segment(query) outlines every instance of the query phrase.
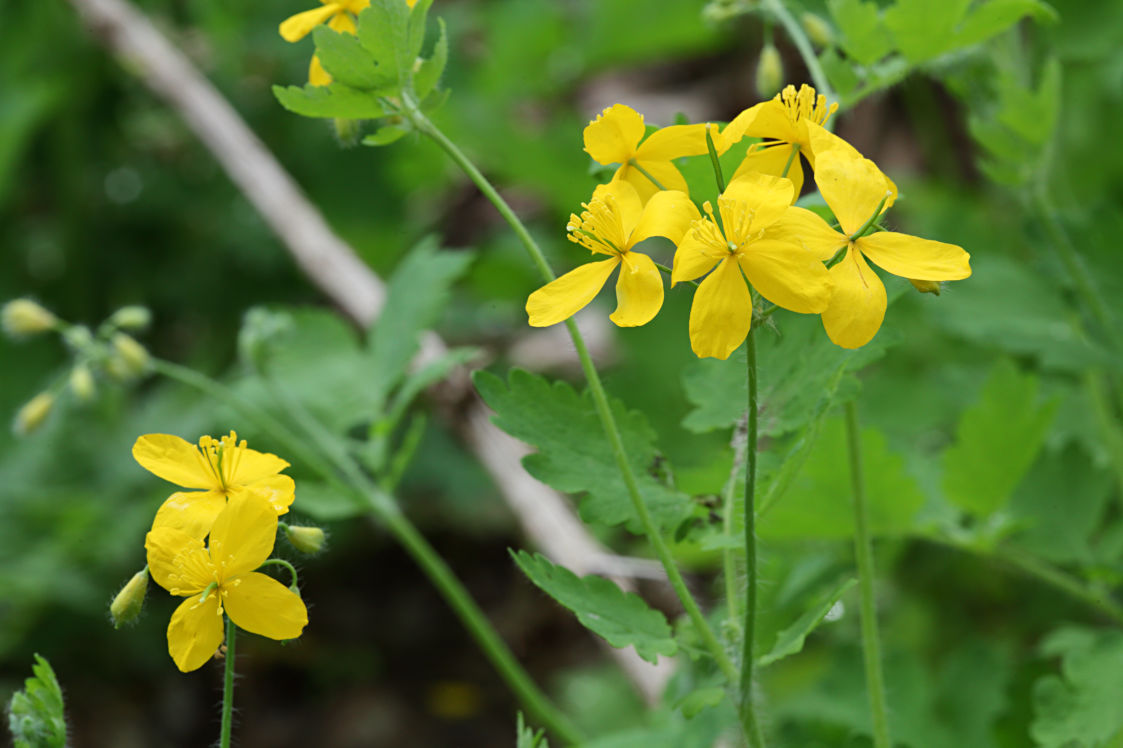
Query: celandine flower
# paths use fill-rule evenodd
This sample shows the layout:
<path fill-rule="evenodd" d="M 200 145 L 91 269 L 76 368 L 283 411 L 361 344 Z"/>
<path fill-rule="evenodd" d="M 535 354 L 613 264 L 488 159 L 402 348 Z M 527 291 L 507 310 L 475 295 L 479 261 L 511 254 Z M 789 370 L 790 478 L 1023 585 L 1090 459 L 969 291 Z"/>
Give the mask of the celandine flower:
<path fill-rule="evenodd" d="M 771 100 L 760 103 L 744 111 L 731 121 L 721 133 L 722 151 L 746 136 L 764 138 L 764 142 L 752 145 L 733 178 L 752 172 L 781 176 L 787 167 L 786 177 L 794 183 L 794 197 L 798 197 L 802 188 L 804 177 L 799 154 L 803 154 L 814 169 L 815 153 L 808 136 L 807 123 L 822 125 L 837 109 L 837 103 L 827 105 L 825 97 L 817 94 L 813 88 L 804 84 L 798 91 L 790 84 Z"/>
<path fill-rule="evenodd" d="M 631 248 L 651 236 L 663 236 L 676 243 L 699 214 L 695 206 L 684 193 L 677 191 L 658 192 L 644 206 L 633 187 L 628 182 L 615 181 L 597 187 L 581 215 L 571 215 L 567 229 L 569 239 L 596 254 L 608 255 L 610 259 L 586 264 L 560 277 L 531 294 L 526 305 L 530 325 L 542 328 L 566 320 L 593 300 L 617 265 L 622 267 L 616 289 L 618 306 L 609 318 L 617 325 L 626 327 L 646 324 L 658 313 L 664 298 L 662 277 L 651 258 Z"/>
<path fill-rule="evenodd" d="M 163 526 L 177 528 L 198 539 L 204 538 L 229 499 L 248 494 L 256 494 L 267 500 L 277 516 L 286 513 L 294 498 L 295 485 L 291 477 L 279 473 L 290 464 L 275 455 L 248 449 L 245 441 L 238 442 L 234 431 L 219 441 L 207 435 L 200 438 L 198 448 L 178 436 L 163 434 L 150 434 L 139 437 L 133 447 L 132 454 L 141 466 L 160 477 L 182 487 L 202 490 L 173 493 L 159 509 L 153 523 L 153 529 Z"/>
<path fill-rule="evenodd" d="M 626 105 L 616 104 L 605 110 L 585 128 L 583 135 L 586 152 L 597 162 L 604 165 L 620 163 L 612 181 L 625 181 L 633 186 L 644 203 L 660 190 L 644 172 L 651 176 L 665 189 L 689 193 L 687 183 L 672 161 L 676 158 L 707 153 L 704 124 L 670 126 L 660 129 L 644 139 L 645 127 L 643 116 Z"/>
<path fill-rule="evenodd" d="M 700 284 L 693 299 L 689 323 L 691 346 L 697 356 L 725 359 L 740 345 L 749 332 L 753 313 L 751 295 L 745 279 L 765 298 L 782 307 L 801 313 L 818 313 L 825 310 L 830 296 L 830 283 L 827 272 L 820 259 L 787 237 L 785 218 L 790 209 L 794 188 L 791 180 L 760 174 L 750 174 L 732 180 L 717 201 L 721 223 L 719 227 L 710 203 L 704 205 L 707 217 L 696 221 L 679 245 L 674 258 L 672 284 L 693 279 L 713 270 Z"/>
<path fill-rule="evenodd" d="M 172 594 L 188 598 L 174 611 L 167 632 L 169 651 L 179 670 L 186 672 L 199 668 L 213 655 L 223 641 L 223 612 L 241 629 L 277 640 L 295 639 L 301 634 L 308 621 L 306 606 L 297 594 L 269 576 L 254 571 L 270 556 L 276 537 L 278 522 L 274 508 L 260 496 L 247 494 L 232 498 L 215 520 L 208 549 L 201 540 L 175 528 L 157 527 L 147 534 L 145 544 L 149 569 L 153 579 Z"/>
<path fill-rule="evenodd" d="M 835 287 L 829 305 L 821 316 L 830 340 L 845 348 L 857 348 L 869 342 L 880 328 L 887 306 L 887 297 L 883 283 L 865 260 L 869 260 L 892 274 L 919 281 L 959 280 L 970 276 L 969 254 L 959 246 L 888 231 L 867 234 L 896 196 L 896 189 L 875 164 L 846 148 L 820 148 L 817 155 L 815 178 L 821 194 L 839 222 L 841 231 L 832 228 L 815 213 L 794 207 L 786 224 L 788 235 L 795 237 L 813 254 L 828 259 L 844 249 L 843 257 L 828 271 Z"/>

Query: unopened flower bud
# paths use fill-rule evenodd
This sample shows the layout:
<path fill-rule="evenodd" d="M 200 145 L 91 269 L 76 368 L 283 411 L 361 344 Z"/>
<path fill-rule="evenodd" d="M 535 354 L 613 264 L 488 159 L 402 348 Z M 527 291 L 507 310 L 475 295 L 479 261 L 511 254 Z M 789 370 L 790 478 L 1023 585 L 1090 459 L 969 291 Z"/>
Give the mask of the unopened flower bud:
<path fill-rule="evenodd" d="M 94 379 L 89 367 L 83 363 L 79 363 L 72 368 L 69 378 L 69 385 L 71 390 L 80 402 L 86 403 L 94 399 L 96 392 L 96 387 Z"/>
<path fill-rule="evenodd" d="M 110 318 L 110 322 L 113 326 L 125 330 L 141 331 L 147 328 L 151 321 L 151 312 L 145 307 L 137 305 L 129 305 L 121 308 L 114 312 Z"/>
<path fill-rule="evenodd" d="M 82 351 L 92 344 L 93 340 L 93 335 L 89 329 L 83 325 L 73 325 L 68 327 L 63 331 L 62 336 L 67 345 L 76 351 Z"/>
<path fill-rule="evenodd" d="M 56 400 L 52 393 L 45 391 L 40 393 L 27 402 L 17 413 L 13 422 L 13 432 L 18 436 L 27 436 L 41 426 L 49 414 Z"/>
<path fill-rule="evenodd" d="M 284 531 L 290 543 L 298 550 L 307 554 L 316 554 L 323 549 L 326 538 L 324 531 L 320 528 L 312 526 L 299 526 L 285 525 Z"/>
<path fill-rule="evenodd" d="M 0 322 L 6 334 L 14 338 L 26 337 L 49 331 L 54 328 L 58 321 L 54 314 L 37 303 L 29 299 L 23 298 L 10 301 L 5 304 L 0 312 Z"/>
<path fill-rule="evenodd" d="M 114 598 L 110 605 L 110 615 L 115 628 L 132 623 L 139 617 L 145 598 L 148 584 L 149 574 L 147 566 L 131 578 Z"/>
<path fill-rule="evenodd" d="M 941 292 L 941 284 L 937 281 L 919 280 L 909 279 L 911 283 L 918 292 L 925 293 L 930 293 L 939 296 Z"/>
<path fill-rule="evenodd" d="M 820 16 L 811 12 L 804 12 L 800 18 L 803 28 L 811 42 L 819 48 L 828 49 L 834 47 L 834 32 L 829 23 Z"/>
<path fill-rule="evenodd" d="M 361 122 L 355 119 L 339 118 L 333 120 L 335 134 L 341 146 L 346 147 L 352 147 L 358 144 L 362 131 Z"/>
<path fill-rule="evenodd" d="M 783 83 L 784 74 L 782 61 L 779 52 L 773 44 L 769 43 L 763 47 L 757 66 L 755 82 L 758 95 L 763 99 L 769 99 L 779 92 Z"/>
<path fill-rule="evenodd" d="M 123 381 L 135 379 L 147 371 L 149 364 L 149 355 L 146 349 L 132 337 L 124 333 L 118 332 L 111 339 L 113 354 L 107 363 L 107 369 L 113 376 Z"/>

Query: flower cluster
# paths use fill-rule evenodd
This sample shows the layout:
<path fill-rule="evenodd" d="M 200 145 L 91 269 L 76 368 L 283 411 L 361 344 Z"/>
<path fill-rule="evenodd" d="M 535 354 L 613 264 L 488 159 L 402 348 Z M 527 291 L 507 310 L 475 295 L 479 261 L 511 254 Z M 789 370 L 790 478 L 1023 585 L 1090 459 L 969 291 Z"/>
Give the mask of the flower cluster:
<path fill-rule="evenodd" d="M 896 185 L 856 149 L 824 127 L 837 108 L 805 84 L 798 91 L 790 84 L 776 97 L 745 110 L 722 129 L 706 124 L 669 126 L 647 135 L 642 115 L 619 103 L 607 109 L 584 130 L 585 149 L 598 164 L 620 164 L 610 183 L 598 186 L 580 216 L 572 215 L 566 228 L 570 240 L 609 259 L 581 266 L 532 293 L 526 306 L 531 326 L 548 326 L 569 318 L 594 298 L 616 267 L 622 269 L 616 286 L 618 305 L 610 319 L 620 326 L 641 326 L 655 317 L 663 302 L 663 284 L 654 261 L 633 248 L 646 237 L 664 236 L 676 245 L 670 283 L 700 280 L 688 320 L 692 350 L 699 356 L 725 359 L 743 342 L 752 325 L 755 293 L 778 307 L 801 313 L 820 314 L 829 339 L 844 348 L 857 348 L 869 342 L 880 328 L 887 306 L 886 288 L 869 263 L 912 281 L 921 290 L 938 288 L 938 283 L 970 276 L 969 255 L 961 247 L 885 230 L 880 221 L 897 196 Z M 758 137 L 714 205 L 707 201 L 700 212 L 689 198 L 687 183 L 673 161 L 713 151 L 720 156 L 746 137 Z M 816 186 L 836 219 L 835 227 L 810 210 L 794 206 L 804 184 L 804 159 L 813 171 Z"/>
<path fill-rule="evenodd" d="M 204 435 L 196 446 L 174 435 L 150 434 L 138 438 L 131 452 L 140 465 L 158 476 L 190 491 L 174 492 L 160 507 L 145 541 L 148 571 L 138 573 L 122 590 L 110 609 L 116 623 L 127 622 L 138 614 L 149 576 L 172 594 L 186 598 L 175 611 L 167 630 L 169 652 L 179 669 L 186 672 L 199 668 L 218 651 L 224 640 L 224 615 L 243 630 L 278 640 L 298 638 L 308 621 L 307 610 L 297 591 L 295 578 L 291 588 L 256 570 L 265 563 L 273 551 L 280 522 L 278 516 L 287 513 L 296 491 L 292 478 L 281 473 L 289 464 L 275 455 L 252 450 L 232 432 L 219 440 Z M 324 536 L 315 528 L 290 528 L 285 524 L 286 535 L 301 529 L 304 536 L 319 532 L 317 544 L 309 536 L 304 546 L 319 548 Z"/>

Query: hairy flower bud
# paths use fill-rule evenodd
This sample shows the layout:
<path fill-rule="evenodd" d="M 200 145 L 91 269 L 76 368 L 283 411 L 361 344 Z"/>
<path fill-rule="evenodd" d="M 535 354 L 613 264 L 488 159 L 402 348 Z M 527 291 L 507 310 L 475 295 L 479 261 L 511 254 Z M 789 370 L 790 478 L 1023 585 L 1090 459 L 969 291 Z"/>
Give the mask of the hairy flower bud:
<path fill-rule="evenodd" d="M 769 42 L 763 47 L 756 69 L 755 83 L 758 95 L 763 99 L 770 99 L 779 92 L 783 83 L 784 72 L 781 57 L 776 47 Z"/>
<path fill-rule="evenodd" d="M 9 336 L 15 338 L 27 337 L 49 331 L 54 328 L 58 321 L 54 314 L 37 303 L 29 299 L 22 298 L 10 301 L 5 304 L 0 312 L 0 325 Z"/>
<path fill-rule="evenodd" d="M 828 49 L 834 47 L 834 32 L 829 23 L 820 16 L 811 12 L 804 12 L 800 18 L 801 25 L 812 43 L 819 48 Z"/>
<path fill-rule="evenodd" d="M 17 412 L 13 422 L 13 432 L 18 436 L 27 436 L 41 426 L 49 414 L 56 400 L 52 393 L 44 391 L 32 398 Z"/>
<path fill-rule="evenodd" d="M 107 363 L 107 368 L 110 374 L 122 381 L 127 381 L 137 378 L 146 372 L 149 366 L 150 358 L 146 349 L 132 337 L 124 333 L 118 332 L 111 339 L 113 354 Z"/>
<path fill-rule="evenodd" d="M 937 281 L 919 280 L 909 279 L 910 282 L 918 292 L 925 293 L 930 293 L 939 296 L 941 292 L 941 283 Z"/>
<path fill-rule="evenodd" d="M 138 331 L 146 329 L 151 321 L 151 312 L 145 307 L 137 305 L 129 305 L 121 308 L 115 311 L 109 320 L 112 325 L 120 329 Z"/>
<path fill-rule="evenodd" d="M 326 538 L 324 531 L 318 527 L 308 526 L 294 526 L 285 524 L 284 531 L 290 543 L 298 550 L 307 554 L 316 554 L 323 549 Z"/>
<path fill-rule="evenodd" d="M 132 623 L 139 617 L 146 596 L 149 574 L 147 567 L 136 573 L 124 586 L 114 598 L 110 605 L 110 615 L 115 628 Z"/>
<path fill-rule="evenodd" d="M 90 402 L 96 395 L 96 387 L 94 379 L 89 367 L 84 363 L 79 363 L 72 368 L 69 378 L 69 385 L 71 390 L 80 402 Z"/>

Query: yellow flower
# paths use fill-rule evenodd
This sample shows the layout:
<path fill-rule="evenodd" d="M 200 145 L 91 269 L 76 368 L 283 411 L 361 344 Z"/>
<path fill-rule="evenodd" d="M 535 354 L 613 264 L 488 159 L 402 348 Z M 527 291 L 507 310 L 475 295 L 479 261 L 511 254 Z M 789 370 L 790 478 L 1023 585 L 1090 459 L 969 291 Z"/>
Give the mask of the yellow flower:
<path fill-rule="evenodd" d="M 178 529 L 199 540 L 205 537 L 229 499 L 252 494 L 262 497 L 272 506 L 275 516 L 286 513 L 294 498 L 295 485 L 291 477 L 279 473 L 290 464 L 275 455 L 248 449 L 244 440 L 239 443 L 233 431 L 218 441 L 207 435 L 200 438 L 198 448 L 177 436 L 165 434 L 148 434 L 138 438 L 132 449 L 133 456 L 142 467 L 162 478 L 182 487 L 202 490 L 173 493 L 159 509 L 152 528 L 169 527 Z"/>
<path fill-rule="evenodd" d="M 200 539 L 172 527 L 157 527 L 147 534 L 145 544 L 149 569 L 153 579 L 172 594 L 187 598 L 174 612 L 167 631 L 169 651 L 178 668 L 185 673 L 199 668 L 213 655 L 223 641 L 223 612 L 243 630 L 278 640 L 298 638 L 308 621 L 306 606 L 297 594 L 272 578 L 254 571 L 269 557 L 275 542 L 278 522 L 276 513 L 266 500 L 254 494 L 245 494 L 233 498 L 215 519 L 208 550 Z"/>
<path fill-rule="evenodd" d="M 704 124 L 669 126 L 656 131 L 644 140 L 645 127 L 643 116 L 626 105 L 616 104 L 605 110 L 585 128 L 583 135 L 586 152 L 597 162 L 605 165 L 620 164 L 612 180 L 628 182 L 645 202 L 660 189 L 644 173 L 650 174 L 664 189 L 688 193 L 687 183 L 672 161 L 676 158 L 707 153 Z"/>
<path fill-rule="evenodd" d="M 751 295 L 745 280 L 765 298 L 782 307 L 801 313 L 818 313 L 826 309 L 830 294 L 828 274 L 820 259 L 787 237 L 786 220 L 794 189 L 791 180 L 760 174 L 748 174 L 731 181 L 717 201 L 722 226 L 716 223 L 713 210 L 708 201 L 704 206 L 707 217 L 695 221 L 676 251 L 671 284 L 697 278 L 715 268 L 700 284 L 695 294 L 690 314 L 689 329 L 692 349 L 700 357 L 726 358 L 742 343 L 749 331 L 753 314 Z"/>
<path fill-rule="evenodd" d="M 788 85 L 772 99 L 758 104 L 744 111 L 731 121 L 721 133 L 723 151 L 745 136 L 758 137 L 766 140 L 752 146 L 743 162 L 734 174 L 734 178 L 752 172 L 781 176 L 790 161 L 786 177 L 794 183 L 794 198 L 799 196 L 804 180 L 804 176 L 799 154 L 803 154 L 814 169 L 815 155 L 808 133 L 807 124 L 823 125 L 837 109 L 837 103 L 827 106 L 825 96 L 817 95 L 813 88 L 805 84 L 797 91 L 793 85 Z"/>
<path fill-rule="evenodd" d="M 571 215 L 567 229 L 569 239 L 596 254 L 608 255 L 610 259 L 586 264 L 558 278 L 531 294 L 526 305 L 530 325 L 540 327 L 552 325 L 567 319 L 593 300 L 617 265 L 622 267 L 616 287 L 618 305 L 610 318 L 618 326 L 628 327 L 646 324 L 658 313 L 663 301 L 663 283 L 659 270 L 649 256 L 632 250 L 636 244 L 652 236 L 663 236 L 676 243 L 699 214 L 695 206 L 684 193 L 677 191 L 658 192 L 644 206 L 636 191 L 628 182 L 615 181 L 597 187 L 581 216 Z"/>
<path fill-rule="evenodd" d="M 792 208 L 784 227 L 784 235 L 802 243 L 813 255 L 826 259 L 845 249 L 842 259 L 828 271 L 835 289 L 829 305 L 821 316 L 830 340 L 845 348 L 857 348 L 869 342 L 880 328 L 887 306 L 887 297 L 883 283 L 867 263 L 867 259 L 892 274 L 917 281 L 959 280 L 970 276 L 969 254 L 958 246 L 888 231 L 862 235 L 894 201 L 897 190 L 872 161 L 863 158 L 847 147 L 818 147 L 815 178 L 821 194 L 839 222 L 841 231 L 832 228 L 816 214 L 800 208 Z M 822 146 L 826 142 L 821 131 L 811 128 L 812 145 Z"/>

